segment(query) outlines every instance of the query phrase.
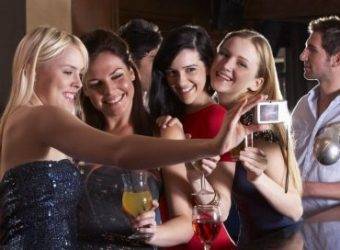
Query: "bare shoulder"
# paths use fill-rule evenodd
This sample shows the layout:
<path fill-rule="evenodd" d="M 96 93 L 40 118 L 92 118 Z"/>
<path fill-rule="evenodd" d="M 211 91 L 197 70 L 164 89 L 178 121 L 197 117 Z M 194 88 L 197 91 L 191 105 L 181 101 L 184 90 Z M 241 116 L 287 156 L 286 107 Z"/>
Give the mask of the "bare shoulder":
<path fill-rule="evenodd" d="M 34 119 L 38 119 L 43 122 L 45 120 L 46 120 L 50 121 L 51 119 L 56 120 L 54 119 L 69 118 L 74 117 L 74 115 L 61 108 L 55 106 L 47 105 L 42 105 L 40 106 L 32 107 L 30 113 L 31 111 L 31 115 Z"/>
<path fill-rule="evenodd" d="M 185 135 L 183 130 L 179 125 L 175 124 L 175 125 L 161 129 L 160 133 L 162 138 L 173 139 L 182 140 L 180 139 L 185 139 Z"/>
<path fill-rule="evenodd" d="M 20 121 L 25 120 L 25 123 L 32 121 L 42 121 L 45 119 L 49 118 L 54 118 L 54 116 L 59 116 L 63 114 L 66 114 L 67 112 L 60 108 L 48 105 L 39 105 L 41 106 L 36 106 L 32 107 L 28 106 L 23 106 L 19 107 L 9 116 L 8 121 L 9 124 L 15 123 Z"/>
<path fill-rule="evenodd" d="M 29 139 L 26 144 L 37 147 L 45 145 L 46 146 L 51 144 L 45 142 L 52 136 L 58 137 L 62 131 L 79 128 L 83 123 L 71 113 L 57 107 L 45 105 L 32 107 L 24 106 L 18 108 L 9 116 L 4 128 L 4 140 L 10 144 L 16 142 L 22 144 Z"/>
<path fill-rule="evenodd" d="M 27 127 L 34 123 L 35 119 L 34 112 L 31 112 L 35 109 L 34 108 L 27 106 L 22 106 L 17 108 L 14 112 L 9 115 L 5 124 L 4 130 L 4 134 L 12 134 L 13 131 L 23 130 Z"/>
<path fill-rule="evenodd" d="M 15 130 L 15 131 L 22 130 L 28 130 L 32 132 L 42 129 L 46 129 L 47 126 L 53 122 L 58 122 L 59 119 L 68 119 L 66 118 L 72 115 L 61 109 L 53 106 L 45 105 L 40 106 L 31 107 L 27 106 L 23 106 L 18 108 L 9 116 L 7 121 L 5 125 L 5 133 Z"/>
<path fill-rule="evenodd" d="M 43 159 L 50 157 L 51 148 L 44 141 L 46 135 L 50 132 L 46 123 L 52 124 L 57 119 L 58 115 L 61 111 L 54 107 L 44 106 L 38 106 L 34 107 L 26 106 L 21 106 L 8 116 L 5 124 L 2 143 L 3 152 L 2 163 L 6 169 L 26 162 Z M 58 153 L 55 150 L 55 155 Z M 62 154 L 58 154 L 58 156 Z"/>

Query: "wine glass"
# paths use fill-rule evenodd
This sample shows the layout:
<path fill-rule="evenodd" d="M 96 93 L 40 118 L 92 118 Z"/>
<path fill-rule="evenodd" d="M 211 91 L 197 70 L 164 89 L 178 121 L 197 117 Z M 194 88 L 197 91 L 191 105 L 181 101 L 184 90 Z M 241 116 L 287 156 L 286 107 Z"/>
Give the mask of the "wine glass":
<path fill-rule="evenodd" d="M 197 192 L 192 193 L 192 195 L 198 195 L 196 196 L 205 195 L 211 195 L 216 194 L 212 191 L 209 191 L 206 187 L 206 180 L 204 174 L 204 172 L 200 170 L 201 174 L 200 186 L 200 190 Z M 199 161 L 193 161 L 195 162 L 191 162 L 192 167 L 196 169 L 198 169 L 200 168 L 196 165 L 200 164 Z"/>
<path fill-rule="evenodd" d="M 255 146 L 253 144 L 254 139 L 253 137 L 253 133 L 248 134 L 245 138 L 244 143 L 244 147 L 251 147 Z"/>
<path fill-rule="evenodd" d="M 231 157 L 234 162 L 235 160 L 235 162 L 239 160 L 240 152 L 240 151 L 244 150 L 245 147 L 253 147 L 253 133 L 251 133 L 245 136 L 243 143 L 242 141 L 240 144 L 229 151 Z M 254 114 L 252 111 L 248 111 L 248 112 L 241 116 L 240 121 L 243 125 L 248 126 L 254 123 Z"/>
<path fill-rule="evenodd" d="M 124 185 L 124 189 L 122 197 L 122 206 L 125 213 L 134 218 L 135 218 L 142 213 L 148 211 L 152 209 L 152 195 L 149 188 L 147 181 L 147 177 L 148 175 L 146 171 L 130 171 L 132 172 L 122 174 L 122 178 Z M 137 232 L 129 236 L 130 239 L 148 239 L 149 235 L 142 233 Z"/>
<path fill-rule="evenodd" d="M 249 133 L 251 134 L 246 135 L 243 142 L 229 151 L 231 157 L 234 162 L 238 161 L 240 153 L 240 151 L 244 150 L 245 147 L 253 147 L 253 133 Z"/>
<path fill-rule="evenodd" d="M 209 250 L 213 241 L 218 234 L 222 224 L 221 219 L 220 211 L 218 206 L 212 205 L 196 205 L 193 209 L 192 214 L 192 218 L 193 228 L 195 233 L 201 240 L 204 245 L 204 250 Z"/>

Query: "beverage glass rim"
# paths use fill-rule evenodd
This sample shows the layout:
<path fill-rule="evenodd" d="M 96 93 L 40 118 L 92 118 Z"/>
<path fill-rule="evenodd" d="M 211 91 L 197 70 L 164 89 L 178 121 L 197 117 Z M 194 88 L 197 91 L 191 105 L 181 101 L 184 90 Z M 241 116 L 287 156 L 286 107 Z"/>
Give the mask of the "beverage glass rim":
<path fill-rule="evenodd" d="M 147 171 L 143 170 L 132 170 L 129 172 L 124 172 L 120 174 L 123 176 L 138 175 L 147 175 Z"/>

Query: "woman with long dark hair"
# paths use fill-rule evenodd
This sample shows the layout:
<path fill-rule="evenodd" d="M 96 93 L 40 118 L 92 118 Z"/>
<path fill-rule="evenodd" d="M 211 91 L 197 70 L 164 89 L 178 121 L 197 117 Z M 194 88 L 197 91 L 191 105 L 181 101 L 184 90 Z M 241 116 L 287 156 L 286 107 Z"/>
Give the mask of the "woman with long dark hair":
<path fill-rule="evenodd" d="M 213 91 L 210 84 L 209 72 L 214 56 L 214 52 L 210 37 L 204 29 L 198 26 L 185 25 L 170 31 L 163 41 L 154 62 L 152 83 L 150 91 L 150 111 L 154 120 L 161 116 L 166 116 L 177 117 L 183 123 L 184 132 L 190 134 L 192 138 L 211 138 L 216 135 L 223 121 L 224 116 L 226 112 L 225 108 L 216 103 L 212 97 Z M 190 167 L 183 170 L 187 175 L 188 180 L 190 184 L 192 193 L 201 191 L 201 182 L 205 181 L 208 188 L 212 190 L 208 180 L 204 180 L 215 168 L 219 159 L 217 158 L 205 158 L 195 164 L 206 174 L 201 176 L 203 173 L 196 168 Z M 229 235 L 222 230 L 218 237 L 213 243 L 213 247 L 217 247 L 225 249 L 232 246 Z M 199 203 L 214 204 L 216 197 L 212 191 L 212 194 L 208 194 L 196 197 Z M 200 244 L 196 237 L 186 246 L 191 249 L 198 248 Z M 229 154 L 221 155 L 221 162 L 231 160 Z"/>
<path fill-rule="evenodd" d="M 153 210 L 139 215 L 134 221 L 134 226 L 139 229 L 139 233 L 143 233 L 149 235 L 143 241 L 129 238 L 133 230 L 129 219 L 122 209 L 123 182 L 122 175 L 131 172 L 120 168 L 106 165 L 92 164 L 86 164 L 80 167 L 85 185 L 85 191 L 79 207 L 79 239 L 83 248 L 116 248 L 121 247 L 135 249 L 153 248 L 147 244 L 161 247 L 174 245 L 185 242 L 192 236 L 191 221 L 191 208 L 188 195 L 188 185 L 185 181 L 185 176 L 178 171 L 180 166 L 165 167 L 161 170 L 148 171 L 148 186 L 150 187 L 153 199 L 158 200 L 162 192 L 169 202 L 169 207 L 174 215 L 169 221 L 161 224 L 158 208 L 155 215 Z M 132 60 L 126 43 L 114 33 L 103 30 L 97 30 L 83 36 L 82 39 L 89 53 L 90 60 L 88 72 L 85 77 L 84 87 L 81 93 L 81 102 L 85 116 L 85 121 L 90 125 L 114 135 L 130 135 L 134 134 L 147 135 L 153 135 L 151 120 L 142 103 L 142 90 L 135 66 Z"/>

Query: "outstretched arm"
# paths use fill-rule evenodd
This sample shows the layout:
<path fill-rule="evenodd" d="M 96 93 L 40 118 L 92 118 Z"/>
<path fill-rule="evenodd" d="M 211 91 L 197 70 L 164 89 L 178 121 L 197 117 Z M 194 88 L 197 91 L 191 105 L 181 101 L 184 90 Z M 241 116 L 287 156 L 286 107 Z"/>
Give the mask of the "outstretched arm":
<path fill-rule="evenodd" d="M 137 169 L 144 168 L 153 168 L 200 158 L 205 155 L 213 155 L 218 154 L 219 149 L 217 144 L 213 139 L 209 140 L 170 140 L 136 135 L 124 136 L 116 136 L 93 128 L 84 123 L 72 115 L 58 108 L 42 106 L 34 108 L 30 115 L 32 120 L 36 121 L 36 126 L 32 126 L 32 130 L 35 130 L 37 136 L 44 145 L 53 147 L 74 158 L 84 160 L 88 162 L 93 162 L 118 166 L 125 168 Z"/>
<path fill-rule="evenodd" d="M 31 136 L 39 146 L 47 148 L 52 147 L 72 157 L 90 162 L 114 165 L 132 169 L 135 168 L 152 168 L 209 157 L 222 154 L 228 151 L 236 145 L 244 138 L 245 134 L 261 129 L 261 126 L 245 127 L 238 122 L 241 115 L 253 107 L 262 98 L 259 98 L 254 101 L 242 104 L 236 111 L 233 117 L 227 116 L 221 129 L 218 135 L 214 139 L 174 140 L 161 139 L 136 135 L 126 136 L 115 136 L 93 128 L 85 124 L 71 114 L 61 109 L 46 105 L 30 108 L 28 120 L 25 120 L 26 128 L 25 134 Z"/>
<path fill-rule="evenodd" d="M 329 199 L 333 199 L 340 200 L 340 182 L 327 182 L 329 183 L 321 182 L 311 182 L 305 181 L 303 184 L 303 197 L 311 197 Z"/>

